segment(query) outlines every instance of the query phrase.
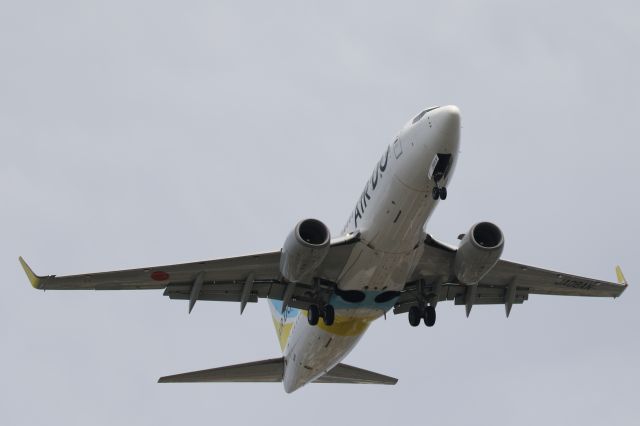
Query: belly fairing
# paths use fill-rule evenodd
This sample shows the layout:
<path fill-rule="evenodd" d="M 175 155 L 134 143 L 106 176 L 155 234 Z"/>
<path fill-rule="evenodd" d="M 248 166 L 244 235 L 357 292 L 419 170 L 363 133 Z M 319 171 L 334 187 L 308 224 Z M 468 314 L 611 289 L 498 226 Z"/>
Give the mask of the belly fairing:
<path fill-rule="evenodd" d="M 285 351 L 285 372 L 283 380 L 285 391 L 291 392 L 321 376 L 334 367 L 355 347 L 375 317 L 361 317 L 353 318 L 344 316 L 343 312 L 336 310 L 336 318 L 333 326 L 325 326 L 322 321 L 316 326 L 310 326 L 307 322 L 304 310 L 297 320 Z"/>

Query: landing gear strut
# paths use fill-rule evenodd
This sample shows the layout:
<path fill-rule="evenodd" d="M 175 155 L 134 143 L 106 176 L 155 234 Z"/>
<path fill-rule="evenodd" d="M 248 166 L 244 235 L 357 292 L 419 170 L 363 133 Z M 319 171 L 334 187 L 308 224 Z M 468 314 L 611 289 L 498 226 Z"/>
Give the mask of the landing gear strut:
<path fill-rule="evenodd" d="M 431 327 L 435 324 L 436 320 L 436 314 L 435 307 L 431 306 L 427 306 L 423 309 L 417 306 L 413 306 L 409 308 L 408 316 L 409 322 L 411 326 L 415 327 L 419 325 L 422 319 L 427 327 Z"/>
<path fill-rule="evenodd" d="M 319 318 L 322 318 L 326 326 L 330 326 L 334 323 L 335 319 L 335 310 L 333 306 L 329 304 L 323 306 L 321 310 L 317 305 L 313 304 L 308 307 L 307 315 L 308 323 L 313 326 L 317 325 L 319 321 Z"/>

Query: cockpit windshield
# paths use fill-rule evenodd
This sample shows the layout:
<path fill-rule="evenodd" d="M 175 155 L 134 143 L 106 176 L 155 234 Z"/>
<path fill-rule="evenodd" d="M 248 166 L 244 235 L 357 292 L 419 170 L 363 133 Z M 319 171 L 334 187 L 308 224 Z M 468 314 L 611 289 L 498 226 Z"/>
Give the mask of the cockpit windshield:
<path fill-rule="evenodd" d="M 436 109 L 440 107 L 438 106 L 434 106 L 424 110 L 417 115 L 412 121 L 412 124 L 414 124 L 420 120 L 426 113 Z"/>

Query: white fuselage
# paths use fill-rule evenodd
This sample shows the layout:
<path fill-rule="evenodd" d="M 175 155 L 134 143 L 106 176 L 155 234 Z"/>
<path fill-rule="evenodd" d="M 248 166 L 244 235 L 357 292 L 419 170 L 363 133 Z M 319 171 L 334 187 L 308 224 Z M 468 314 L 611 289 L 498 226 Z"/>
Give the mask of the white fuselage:
<path fill-rule="evenodd" d="M 327 327 L 322 321 L 316 326 L 310 326 L 303 311 L 288 308 L 283 316 L 276 305 L 271 305 L 275 320 L 280 322 L 279 333 L 285 359 L 284 388 L 289 393 L 316 379 L 335 366 L 352 350 L 372 321 L 381 316 L 394 305 L 395 298 L 379 304 L 375 296 L 401 291 L 422 255 L 425 225 L 438 203 L 431 195 L 436 183 L 430 173 L 439 157 L 450 155 L 446 175 L 440 179 L 437 186 L 446 187 L 452 175 L 459 148 L 460 118 L 458 108 L 453 105 L 430 110 L 414 123 L 410 122 L 402 129 L 376 165 L 342 233 L 344 235 L 359 233 L 360 241 L 356 244 L 337 282 L 339 290 L 358 290 L 366 293 L 366 299 L 359 303 L 348 303 L 334 295 L 331 302 L 335 309 L 335 323 Z"/>

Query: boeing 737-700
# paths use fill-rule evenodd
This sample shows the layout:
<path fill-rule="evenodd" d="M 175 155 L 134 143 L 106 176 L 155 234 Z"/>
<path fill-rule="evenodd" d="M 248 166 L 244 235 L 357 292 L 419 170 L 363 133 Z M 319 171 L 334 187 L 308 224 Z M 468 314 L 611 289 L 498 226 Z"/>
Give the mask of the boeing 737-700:
<path fill-rule="evenodd" d="M 514 304 L 522 304 L 531 294 L 619 297 L 628 286 L 619 267 L 615 268 L 618 282 L 608 282 L 556 272 L 502 260 L 504 237 L 498 226 L 487 221 L 474 224 L 455 246 L 438 241 L 425 231 L 429 218 L 440 201 L 447 199 L 447 186 L 452 177 L 459 152 L 460 112 L 454 105 L 424 109 L 402 128 L 376 164 L 342 231 L 333 240 L 326 225 L 317 219 L 301 220 L 286 238 L 280 251 L 231 258 L 117 271 L 64 276 L 37 276 L 20 257 L 21 263 L 33 287 L 42 290 L 123 290 L 164 289 L 164 295 L 189 301 L 189 313 L 197 300 L 239 302 L 241 314 L 248 303 L 267 298 L 282 351 L 280 358 L 161 377 L 160 382 L 283 382 L 285 391 L 292 392 L 308 383 L 362 383 L 395 384 L 398 379 L 340 363 L 358 342 L 372 322 L 392 309 L 394 314 L 407 314 L 410 326 L 435 325 L 437 303 L 449 301 L 465 306 L 467 317 L 474 305 L 504 304 L 508 317 Z"/>

